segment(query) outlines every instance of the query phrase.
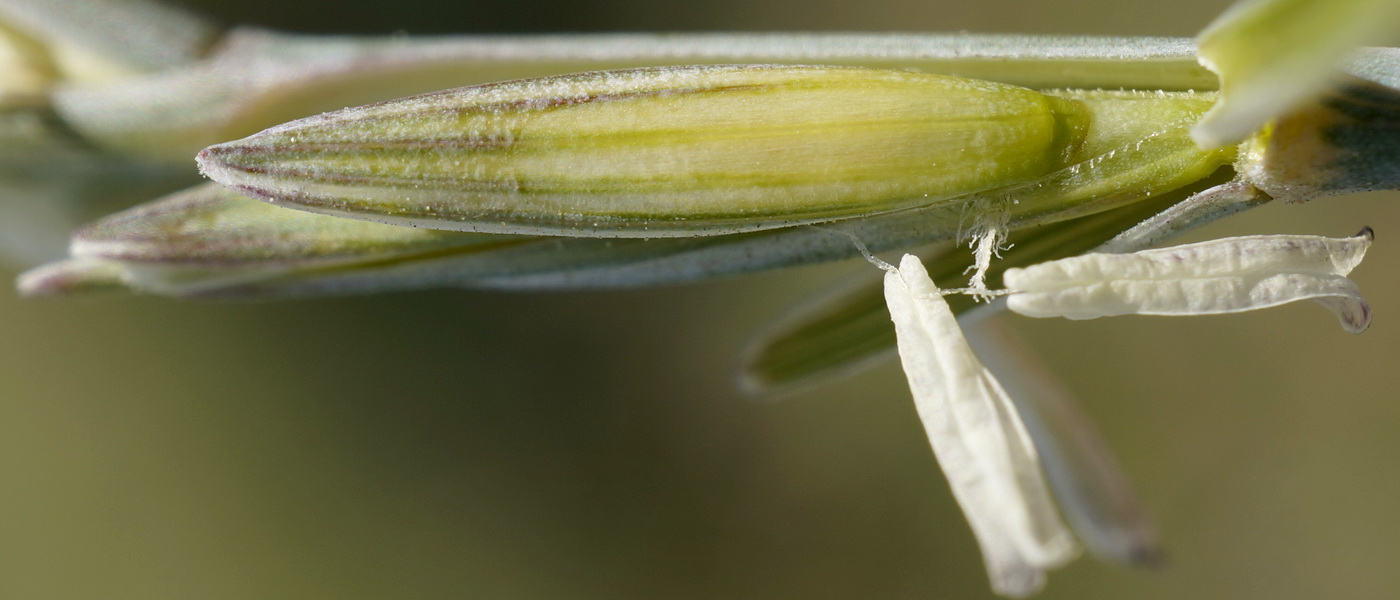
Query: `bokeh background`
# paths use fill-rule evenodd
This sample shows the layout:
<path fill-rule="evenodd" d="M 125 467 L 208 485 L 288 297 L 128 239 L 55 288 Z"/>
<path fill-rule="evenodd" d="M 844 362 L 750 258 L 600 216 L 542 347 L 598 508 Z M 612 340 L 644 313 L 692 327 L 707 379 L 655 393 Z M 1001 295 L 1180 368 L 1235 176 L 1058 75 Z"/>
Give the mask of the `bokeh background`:
<path fill-rule="evenodd" d="M 776 404 L 750 401 L 730 384 L 734 357 L 748 335 L 848 264 L 661 290 L 520 295 L 449 291 L 271 304 L 204 304 L 142 296 L 30 302 L 0 291 L 0 599 L 262 599 L 989 598 L 978 550 L 933 461 L 896 365 L 890 364 Z M 1400 434 L 1400 278 L 1400 196 L 1372 194 L 1269 207 L 1210 226 L 1191 239 L 1246 233 L 1350 234 L 1369 224 L 1379 233 L 1369 260 L 1354 274 L 1376 310 L 1374 326 L 1362 336 L 1346 335 L 1324 310 L 1305 304 L 1240 316 L 1187 319 L 1124 318 L 1091 322 L 1016 321 L 1100 427 L 1162 529 L 1168 560 L 1158 570 L 1128 570 L 1083 559 L 1054 574 L 1043 598 L 1382 598 L 1400 590 Z M 406 33 L 650 30 L 869 30 L 1192 35 L 1224 7 L 1224 1 L 989 0 L 977 3 L 928 0 L 521 1 L 191 0 L 183 3 L 229 23 L 248 22 L 307 32 Z"/>

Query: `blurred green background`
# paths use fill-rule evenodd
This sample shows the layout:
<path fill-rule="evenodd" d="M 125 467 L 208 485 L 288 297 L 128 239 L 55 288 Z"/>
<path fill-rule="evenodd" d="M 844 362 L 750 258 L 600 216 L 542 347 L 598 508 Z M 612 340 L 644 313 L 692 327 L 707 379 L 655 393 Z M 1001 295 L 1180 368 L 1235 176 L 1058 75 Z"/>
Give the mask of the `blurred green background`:
<path fill-rule="evenodd" d="M 200 304 L 140 296 L 23 302 L 7 291 L 0 300 L 0 597 L 21 599 L 248 599 L 989 598 L 979 553 L 937 470 L 895 364 L 774 404 L 752 402 L 730 385 L 734 357 L 749 334 L 848 264 L 659 291 L 518 295 L 447 291 L 273 304 Z M 1375 324 L 1364 336 L 1345 335 L 1328 313 L 1308 303 L 1230 318 L 1016 321 L 1101 428 L 1162 528 L 1168 560 L 1158 571 L 1125 570 L 1084 559 L 1053 575 L 1043 598 L 1393 598 L 1400 587 L 1399 436 L 1400 280 L 1388 277 L 1400 264 L 1400 197 L 1376 194 L 1272 206 L 1213 225 L 1191 239 L 1246 233 L 1350 234 L 1368 224 L 1379 232 L 1371 257 L 1354 275 L 1376 310 Z M 250 22 L 302 31 L 377 33 L 743 29 L 898 30 L 1191 35 L 1224 7 L 1220 1 L 839 1 L 597 2 L 252 0 L 186 2 L 228 23 Z"/>

